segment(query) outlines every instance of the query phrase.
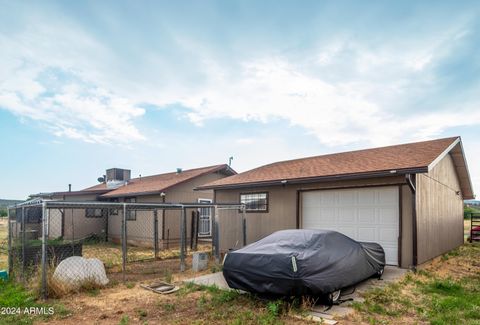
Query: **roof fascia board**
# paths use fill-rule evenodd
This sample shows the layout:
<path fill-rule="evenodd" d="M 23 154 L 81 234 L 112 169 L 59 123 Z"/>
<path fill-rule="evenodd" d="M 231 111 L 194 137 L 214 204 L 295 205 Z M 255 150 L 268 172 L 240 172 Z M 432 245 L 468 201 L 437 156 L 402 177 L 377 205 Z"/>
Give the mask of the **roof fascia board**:
<path fill-rule="evenodd" d="M 460 137 L 457 138 L 457 139 L 453 141 L 451 145 L 450 145 L 434 160 L 428 165 L 428 172 L 430 172 L 445 156 L 449 154 L 449 152 L 460 142 Z M 462 156 L 463 154 L 463 147 L 462 149 Z"/>
<path fill-rule="evenodd" d="M 474 191 L 473 193 L 473 188 L 469 171 L 462 142 L 460 137 L 459 137 L 441 154 L 428 166 L 428 170 L 429 172 L 444 158 L 454 149 L 456 145 L 459 145 L 462 158 L 464 163 L 464 167 L 459 167 L 455 166 L 456 169 L 460 168 L 464 168 L 467 175 L 466 180 L 468 184 L 468 186 L 472 195 L 473 196 L 470 197 L 475 198 Z M 458 177 L 458 178 L 460 182 L 466 178 L 462 178 Z M 458 172 L 457 170 L 457 174 L 458 176 Z"/>
<path fill-rule="evenodd" d="M 464 166 L 467 176 L 468 186 L 469 184 L 470 190 L 472 195 L 471 196 L 472 199 L 475 199 L 475 196 L 472 183 L 471 182 L 471 177 L 470 175 L 468 166 L 464 151 L 462 142 L 460 140 L 459 142 L 460 148 L 462 155 L 462 157 L 464 162 Z"/>
<path fill-rule="evenodd" d="M 424 173 L 428 171 L 428 167 L 420 167 L 418 168 L 414 168 L 398 170 L 394 173 L 387 171 L 368 173 L 354 174 L 331 176 L 313 177 L 307 178 L 287 179 L 287 184 L 301 184 L 318 182 L 322 182 L 344 180 L 360 179 L 376 177 L 394 176 L 412 173 Z M 224 189 L 246 188 L 251 187 L 273 186 L 286 185 L 280 180 L 273 180 L 275 181 L 256 182 L 236 184 L 213 186 L 200 186 L 194 189 L 196 190 L 213 189 L 217 190 Z"/>

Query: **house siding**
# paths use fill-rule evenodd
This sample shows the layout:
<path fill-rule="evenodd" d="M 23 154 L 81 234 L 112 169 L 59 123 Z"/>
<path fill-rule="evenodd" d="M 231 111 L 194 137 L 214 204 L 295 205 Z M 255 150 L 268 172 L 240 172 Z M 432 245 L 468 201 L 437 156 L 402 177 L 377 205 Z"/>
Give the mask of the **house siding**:
<path fill-rule="evenodd" d="M 93 234 L 99 235 L 104 234 L 106 227 L 106 223 L 105 218 L 86 218 L 86 213 L 85 209 L 71 209 L 65 208 L 61 209 L 49 209 L 49 238 L 57 238 L 62 236 L 62 213 L 64 214 L 63 219 L 63 238 L 67 240 L 76 239 L 81 239 Z M 85 195 L 81 195 L 55 197 L 52 199 L 72 201 L 97 201 L 97 195 L 93 194 L 87 194 Z"/>
<path fill-rule="evenodd" d="M 460 185 L 453 161 L 451 156 L 447 155 L 431 170 L 427 173 L 423 174 L 418 174 L 416 178 L 416 185 L 417 227 L 418 263 L 420 264 L 459 246 L 463 243 L 463 199 L 461 195 L 457 195 L 455 192 L 460 190 Z"/>
<path fill-rule="evenodd" d="M 220 173 L 210 173 L 180 184 L 166 190 L 165 203 L 197 203 L 199 198 L 206 199 L 213 199 L 213 190 L 193 191 L 195 187 L 226 177 Z M 127 236 L 129 243 L 140 246 L 153 246 L 154 232 L 154 215 L 153 211 L 137 211 L 136 216 L 136 220 L 127 220 Z M 162 242 L 162 210 L 158 209 L 158 225 L 159 247 L 167 245 L 167 234 L 169 235 L 168 244 L 177 245 L 180 238 L 180 232 L 181 210 L 165 210 L 165 237 Z M 109 219 L 109 237 L 119 243 L 121 234 L 121 224 L 123 216 L 123 211 L 119 211 L 118 216 L 111 216 Z M 163 201 L 159 194 L 154 195 L 146 195 L 136 196 L 137 202 L 152 203 L 162 203 Z M 190 238 L 191 228 L 191 214 L 192 208 L 187 211 L 187 239 Z M 120 202 L 124 199 L 120 197 Z"/>
<path fill-rule="evenodd" d="M 401 222 L 401 251 L 400 266 L 404 268 L 410 268 L 413 264 L 413 225 L 412 210 L 413 196 L 411 191 L 408 185 L 402 185 L 401 188 L 401 213 L 402 217 Z"/>
<path fill-rule="evenodd" d="M 246 213 L 247 231 L 247 244 L 256 241 L 278 230 L 297 228 L 297 221 L 299 227 L 302 227 L 301 201 L 302 195 L 298 195 L 298 221 L 297 217 L 297 193 L 306 190 L 334 189 L 358 187 L 392 185 L 401 185 L 402 199 L 401 206 L 402 228 L 402 243 L 401 248 L 402 266 L 407 267 L 411 265 L 412 257 L 411 237 L 412 197 L 407 185 L 402 185 L 406 182 L 403 176 L 385 177 L 346 181 L 327 182 L 307 184 L 264 187 L 257 187 L 249 189 L 229 189 L 215 190 L 216 203 L 239 203 L 240 193 L 251 192 L 269 192 L 269 211 L 265 213 Z M 238 247 L 242 241 L 241 223 L 242 214 L 237 211 L 225 210 L 218 215 L 219 229 L 220 250 L 224 252 L 233 247 Z"/>

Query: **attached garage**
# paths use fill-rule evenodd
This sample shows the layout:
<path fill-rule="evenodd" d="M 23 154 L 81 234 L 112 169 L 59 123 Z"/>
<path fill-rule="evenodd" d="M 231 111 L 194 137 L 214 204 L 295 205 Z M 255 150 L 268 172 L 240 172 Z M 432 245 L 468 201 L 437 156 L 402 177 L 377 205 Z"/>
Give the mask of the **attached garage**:
<path fill-rule="evenodd" d="M 213 189 L 216 203 L 246 203 L 246 230 L 247 244 L 256 241 L 278 230 L 298 228 L 328 229 L 338 231 L 358 241 L 379 243 L 385 249 L 387 263 L 406 268 L 414 267 L 463 244 L 463 200 L 473 198 L 474 194 L 460 137 L 449 138 L 317 156 L 272 163 L 201 186 L 197 189 Z M 218 218 L 220 250 L 224 251 L 237 246 L 242 240 L 242 222 L 240 213 L 232 212 Z"/>
<path fill-rule="evenodd" d="M 375 187 L 333 190 L 319 190 L 305 191 L 301 193 L 301 227 L 307 229 L 325 229 L 338 231 L 358 241 L 379 243 L 385 250 L 387 264 L 398 265 L 399 228 L 399 189 L 396 185 L 387 187 Z"/>

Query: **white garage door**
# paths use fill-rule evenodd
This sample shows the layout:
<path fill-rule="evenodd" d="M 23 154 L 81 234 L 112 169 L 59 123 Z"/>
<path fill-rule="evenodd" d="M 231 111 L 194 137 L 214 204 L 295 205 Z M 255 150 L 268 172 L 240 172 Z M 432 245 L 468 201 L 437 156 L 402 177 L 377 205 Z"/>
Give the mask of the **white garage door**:
<path fill-rule="evenodd" d="M 373 187 L 365 188 L 334 190 L 306 191 L 302 193 L 302 227 L 308 229 L 325 229 L 338 231 L 358 241 L 379 243 L 385 251 L 387 264 L 398 265 L 399 206 L 398 195 L 398 187 Z"/>

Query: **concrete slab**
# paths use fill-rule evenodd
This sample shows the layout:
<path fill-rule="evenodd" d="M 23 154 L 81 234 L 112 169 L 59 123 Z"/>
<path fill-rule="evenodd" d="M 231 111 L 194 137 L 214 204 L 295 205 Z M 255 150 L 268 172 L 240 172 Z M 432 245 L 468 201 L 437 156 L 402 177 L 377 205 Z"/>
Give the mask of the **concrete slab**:
<path fill-rule="evenodd" d="M 192 282 L 198 285 L 205 285 L 209 286 L 214 285 L 221 289 L 230 290 L 230 289 L 228 285 L 223 276 L 223 272 L 216 272 L 218 273 L 214 273 L 201 276 L 185 280 L 184 282 Z"/>
<path fill-rule="evenodd" d="M 361 294 L 375 287 L 381 287 L 390 283 L 398 280 L 409 271 L 407 269 L 391 266 L 386 266 L 381 280 L 376 279 L 374 278 L 368 279 L 357 285 L 354 292 L 350 294 L 342 293 L 341 299 L 346 301 L 339 305 L 335 305 L 329 308 L 327 306 L 319 305 L 313 307 L 312 312 L 315 316 L 318 313 L 322 313 L 330 316 L 331 317 L 343 317 L 353 312 L 355 310 L 351 307 L 352 302 L 363 302 L 364 300 Z"/>

